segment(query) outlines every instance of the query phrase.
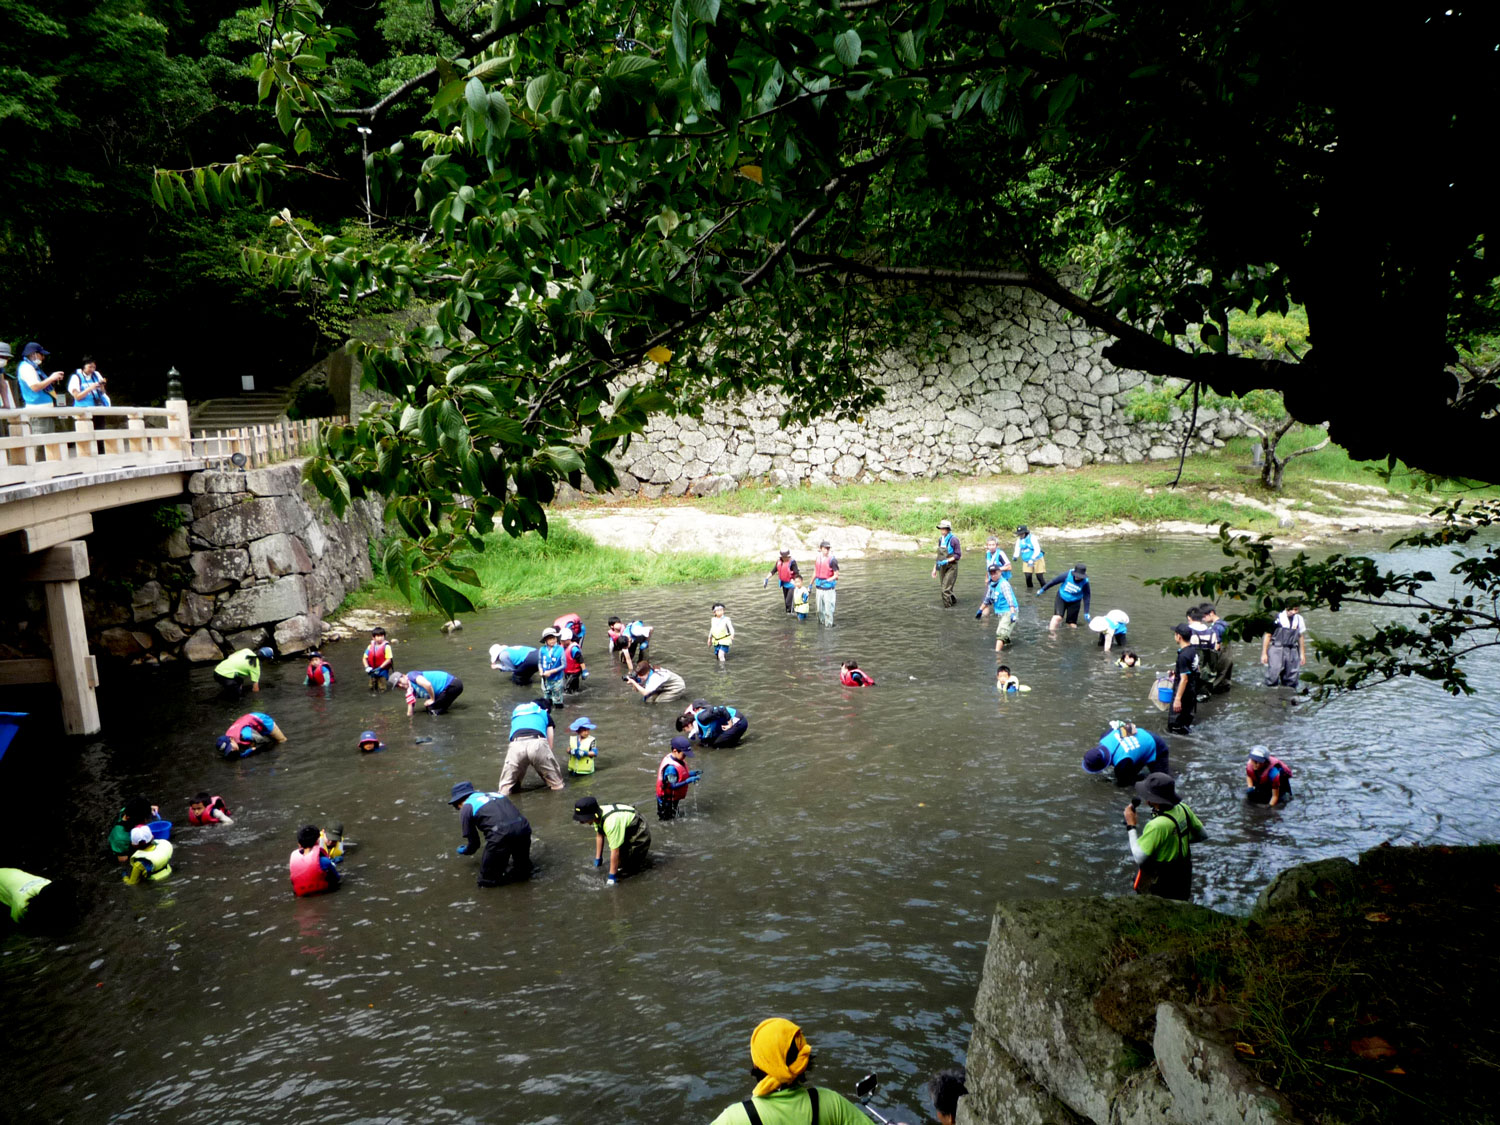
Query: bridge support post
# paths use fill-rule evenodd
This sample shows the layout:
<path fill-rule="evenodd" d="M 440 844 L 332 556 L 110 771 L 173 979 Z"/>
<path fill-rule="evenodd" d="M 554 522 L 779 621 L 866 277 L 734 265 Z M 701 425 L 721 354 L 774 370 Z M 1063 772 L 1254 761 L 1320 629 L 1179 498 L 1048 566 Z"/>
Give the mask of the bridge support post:
<path fill-rule="evenodd" d="M 73 541 L 53 548 L 35 560 L 27 577 L 43 582 L 55 680 L 60 693 L 64 731 L 71 735 L 96 734 L 101 728 L 93 671 L 93 662 L 89 654 L 80 582 L 89 572 L 86 543 Z"/>

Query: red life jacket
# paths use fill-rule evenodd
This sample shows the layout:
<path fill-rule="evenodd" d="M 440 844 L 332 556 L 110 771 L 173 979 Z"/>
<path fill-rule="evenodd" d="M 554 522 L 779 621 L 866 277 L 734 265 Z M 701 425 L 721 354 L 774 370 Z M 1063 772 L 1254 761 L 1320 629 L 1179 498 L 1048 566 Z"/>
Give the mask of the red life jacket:
<path fill-rule="evenodd" d="M 1293 776 L 1293 771 L 1287 764 L 1274 757 L 1268 756 L 1267 762 L 1258 768 L 1254 762 L 1248 762 L 1246 768 L 1247 777 L 1256 785 L 1271 785 L 1270 773 L 1275 769 L 1280 768 L 1282 778 L 1289 779 Z"/>
<path fill-rule="evenodd" d="M 681 801 L 687 794 L 690 785 L 684 780 L 674 786 L 665 780 L 665 770 L 670 765 L 677 770 L 680 778 L 685 778 L 689 770 L 685 763 L 677 761 L 670 753 L 662 759 L 658 767 L 656 795 L 659 799 L 668 799 L 672 801 Z"/>
<path fill-rule="evenodd" d="M 391 662 L 390 648 L 388 642 L 382 642 L 376 643 L 372 642 L 365 651 L 365 663 L 371 668 L 378 669 L 388 666 Z"/>
<path fill-rule="evenodd" d="M 820 554 L 815 561 L 815 572 L 814 577 L 818 580 L 826 580 L 833 579 L 835 575 L 831 557 L 826 558 Z"/>
<path fill-rule="evenodd" d="M 553 625 L 560 631 L 565 628 L 573 630 L 575 638 L 579 635 L 582 625 L 581 617 L 576 613 L 569 613 L 561 616 L 554 621 Z"/>
<path fill-rule="evenodd" d="M 783 583 L 790 584 L 793 580 L 794 576 L 793 561 L 789 559 L 778 561 L 777 569 L 779 580 Z"/>
<path fill-rule="evenodd" d="M 333 673 L 331 667 L 326 662 L 316 666 L 311 663 L 307 666 L 306 677 L 316 685 L 325 685 L 333 682 Z"/>
<path fill-rule="evenodd" d="M 299 897 L 328 891 L 332 885 L 327 873 L 322 869 L 320 860 L 323 853 L 321 846 L 303 852 L 300 848 L 290 853 L 289 870 L 292 885 L 295 892 Z"/>
<path fill-rule="evenodd" d="M 252 714 L 247 713 L 235 720 L 225 732 L 227 737 L 237 744 L 243 745 L 245 740 L 241 739 L 240 733 L 244 727 L 249 726 L 263 734 L 269 734 L 268 730 L 261 721 Z"/>
<path fill-rule="evenodd" d="M 574 641 L 564 646 L 564 670 L 566 674 L 575 674 L 581 672 L 583 668 L 581 660 L 581 647 Z"/>
<path fill-rule="evenodd" d="M 215 795 L 207 804 L 202 813 L 196 815 L 190 810 L 188 814 L 189 822 L 193 824 L 204 825 L 217 823 L 212 814 L 217 809 L 223 811 L 226 817 L 232 815 L 222 797 Z"/>
<path fill-rule="evenodd" d="M 874 682 L 862 670 L 842 668 L 840 672 L 840 682 L 846 686 L 873 686 Z M 855 678 L 855 672 L 859 672 L 859 679 Z"/>

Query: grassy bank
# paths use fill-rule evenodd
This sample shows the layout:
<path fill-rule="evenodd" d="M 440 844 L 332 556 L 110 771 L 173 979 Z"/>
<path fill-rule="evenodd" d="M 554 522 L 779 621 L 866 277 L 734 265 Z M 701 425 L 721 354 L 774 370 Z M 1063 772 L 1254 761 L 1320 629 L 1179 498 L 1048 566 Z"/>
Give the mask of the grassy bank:
<path fill-rule="evenodd" d="M 683 501 L 705 510 L 728 514 L 771 514 L 789 519 L 854 524 L 921 538 L 929 537 L 938 518 L 950 518 L 961 534 L 995 530 L 1007 533 L 1016 526 L 1086 527 L 1128 521 L 1147 525 L 1175 521 L 1209 524 L 1224 522 L 1259 532 L 1276 529 L 1277 516 L 1236 500 L 1236 496 L 1315 515 L 1337 516 L 1375 495 L 1364 488 L 1389 489 L 1388 497 L 1412 513 L 1425 513 L 1448 495 L 1498 495 L 1497 488 L 1475 490 L 1456 484 L 1425 491 L 1425 482 L 1400 465 L 1387 481 L 1384 463 L 1357 462 L 1336 444 L 1292 461 L 1286 471 L 1283 492 L 1272 493 L 1262 487 L 1250 438 L 1235 438 L 1218 451 L 1187 457 L 1179 485 L 1170 487 L 1178 469 L 1175 461 L 1092 465 L 1076 470 L 1043 470 L 1020 476 L 977 478 L 951 476 L 936 480 L 781 488 L 754 481 L 731 493 Z M 1317 443 L 1326 435 L 1317 428 L 1296 428 L 1281 441 L 1281 452 Z M 654 507 L 675 501 L 636 499 L 623 504 Z M 1358 487 L 1336 488 L 1325 482 Z"/>
<path fill-rule="evenodd" d="M 559 523 L 553 525 L 546 540 L 533 533 L 516 539 L 499 532 L 486 537 L 486 550 L 465 555 L 462 561 L 478 573 L 482 586 L 463 590 L 481 608 L 551 597 L 604 593 L 644 586 L 718 580 L 763 570 L 762 562 L 710 556 L 672 556 L 669 560 L 647 553 L 600 546 L 586 536 Z M 346 599 L 339 610 L 405 608 L 404 598 L 380 575 Z"/>

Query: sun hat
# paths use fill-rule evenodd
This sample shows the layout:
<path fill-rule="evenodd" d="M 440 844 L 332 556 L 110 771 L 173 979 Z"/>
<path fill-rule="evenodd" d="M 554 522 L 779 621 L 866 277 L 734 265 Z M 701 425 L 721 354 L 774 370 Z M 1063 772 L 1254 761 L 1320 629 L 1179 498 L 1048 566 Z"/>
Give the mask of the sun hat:
<path fill-rule="evenodd" d="M 951 530 L 952 526 L 950 521 L 948 519 L 944 519 L 936 525 L 938 529 Z"/>
<path fill-rule="evenodd" d="M 455 784 L 452 788 L 449 800 L 450 805 L 457 805 L 475 792 L 475 788 L 470 781 L 464 781 Z"/>
<path fill-rule="evenodd" d="M 1171 806 L 1176 805 L 1181 802 L 1175 791 L 1175 782 L 1172 776 L 1166 773 L 1154 772 L 1135 784 L 1136 792 L 1147 802 Z"/>
<path fill-rule="evenodd" d="M 573 731 L 588 730 L 596 729 L 596 724 L 586 716 L 581 716 L 569 725 L 569 729 Z"/>
<path fill-rule="evenodd" d="M 151 828 L 146 825 L 140 825 L 133 828 L 130 833 L 130 842 L 133 846 L 137 846 L 149 843 L 153 840 L 153 836 Z"/>

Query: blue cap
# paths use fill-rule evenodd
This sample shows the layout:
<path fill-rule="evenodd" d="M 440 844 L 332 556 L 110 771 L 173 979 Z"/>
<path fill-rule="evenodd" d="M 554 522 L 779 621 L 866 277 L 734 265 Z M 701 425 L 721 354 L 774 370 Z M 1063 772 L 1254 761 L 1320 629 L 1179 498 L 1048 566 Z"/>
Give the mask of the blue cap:
<path fill-rule="evenodd" d="M 226 735 L 220 735 L 216 740 L 216 748 L 227 757 L 234 748 L 234 742 Z"/>
<path fill-rule="evenodd" d="M 575 731 L 596 729 L 596 724 L 586 716 L 582 716 L 569 725 L 569 729 Z"/>
<path fill-rule="evenodd" d="M 32 341 L 27 343 L 22 350 L 23 357 L 36 353 L 44 355 L 50 354 L 49 350 L 45 348 L 38 342 Z"/>
<path fill-rule="evenodd" d="M 680 751 L 687 755 L 696 756 L 694 751 L 691 748 L 691 744 L 688 738 L 681 736 L 672 738 L 670 746 L 673 751 Z"/>
<path fill-rule="evenodd" d="M 1086 771 L 1092 773 L 1102 772 L 1108 764 L 1108 755 L 1102 746 L 1096 745 L 1085 754 L 1082 761 L 1082 768 Z"/>
<path fill-rule="evenodd" d="M 475 792 L 475 789 L 471 782 L 465 781 L 454 784 L 452 788 L 449 801 L 450 805 L 456 805 Z"/>
<path fill-rule="evenodd" d="M 379 749 L 384 746 L 374 731 L 367 730 L 362 732 L 358 740 L 358 744 L 361 750 L 365 751 L 365 744 L 372 742 L 376 744 L 372 749 Z"/>
<path fill-rule="evenodd" d="M 275 651 L 271 647 L 267 646 L 257 650 L 259 656 L 264 659 L 273 659 L 275 656 Z"/>

